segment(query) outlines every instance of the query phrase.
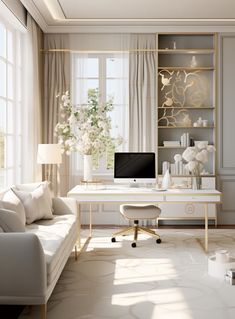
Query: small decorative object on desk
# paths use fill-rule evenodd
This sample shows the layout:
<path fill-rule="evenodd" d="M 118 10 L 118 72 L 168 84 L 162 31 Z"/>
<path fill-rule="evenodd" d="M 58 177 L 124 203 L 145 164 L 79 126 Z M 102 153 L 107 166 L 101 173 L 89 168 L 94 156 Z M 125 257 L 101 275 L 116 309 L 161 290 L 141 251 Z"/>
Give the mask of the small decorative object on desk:
<path fill-rule="evenodd" d="M 210 152 L 214 152 L 216 148 L 212 145 L 208 145 L 208 141 L 202 141 L 197 144 L 198 145 L 193 147 L 189 147 L 183 152 L 182 157 L 182 158 L 188 162 L 186 165 L 186 169 L 191 173 L 192 177 L 192 189 L 200 189 L 201 187 L 201 176 L 204 171 L 203 172 L 204 165 L 208 160 L 208 153 Z"/>
<path fill-rule="evenodd" d="M 162 180 L 162 183 L 161 188 L 164 189 L 168 189 L 172 184 L 171 175 L 170 177 L 169 169 L 167 169 L 166 174 L 165 172 L 164 176 Z"/>
<path fill-rule="evenodd" d="M 81 186 L 85 189 L 93 190 L 102 189 L 104 187 L 102 182 L 101 180 L 93 179 L 92 181 L 82 180 L 81 182 Z"/>
<path fill-rule="evenodd" d="M 115 147 L 122 144 L 123 140 L 121 137 L 115 138 L 111 137 L 110 131 L 111 129 L 111 118 L 108 114 L 113 110 L 113 102 L 112 98 L 102 105 L 99 104 L 99 93 L 98 89 L 88 89 L 88 100 L 87 104 L 76 106 L 72 105 L 69 92 L 67 90 L 61 97 L 60 109 L 61 111 L 61 118 L 65 120 L 62 123 L 58 122 L 55 128 L 55 133 L 58 137 L 58 141 L 63 151 L 68 155 L 70 155 L 72 151 L 76 151 L 83 155 L 84 155 L 84 180 L 88 181 L 92 181 L 92 156 L 98 156 L 105 153 L 110 150 L 115 150 Z"/>

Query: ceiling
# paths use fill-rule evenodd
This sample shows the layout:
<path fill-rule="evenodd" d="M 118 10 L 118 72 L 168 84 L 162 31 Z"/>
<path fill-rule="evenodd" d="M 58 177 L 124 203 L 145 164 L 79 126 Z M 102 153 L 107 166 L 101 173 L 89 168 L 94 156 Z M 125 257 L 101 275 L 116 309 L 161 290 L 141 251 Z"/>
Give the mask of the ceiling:
<path fill-rule="evenodd" d="M 42 28 L 44 32 L 111 32 L 115 31 L 124 32 L 132 30 L 147 32 L 154 29 L 164 27 L 166 32 L 166 27 L 170 28 L 187 26 L 194 27 L 200 27 L 204 26 L 213 28 L 218 27 L 228 28 L 235 27 L 235 0 L 134 0 L 20 0 L 23 4 Z"/>

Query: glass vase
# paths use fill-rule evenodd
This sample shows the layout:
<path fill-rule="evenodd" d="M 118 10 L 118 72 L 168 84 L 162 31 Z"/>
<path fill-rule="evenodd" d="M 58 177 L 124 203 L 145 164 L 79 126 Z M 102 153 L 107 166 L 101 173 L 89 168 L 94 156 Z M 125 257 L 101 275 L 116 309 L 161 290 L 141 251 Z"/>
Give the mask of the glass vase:
<path fill-rule="evenodd" d="M 193 186 L 191 186 L 193 190 L 197 190 L 201 189 L 201 176 L 192 176 L 191 179 L 191 185 Z"/>

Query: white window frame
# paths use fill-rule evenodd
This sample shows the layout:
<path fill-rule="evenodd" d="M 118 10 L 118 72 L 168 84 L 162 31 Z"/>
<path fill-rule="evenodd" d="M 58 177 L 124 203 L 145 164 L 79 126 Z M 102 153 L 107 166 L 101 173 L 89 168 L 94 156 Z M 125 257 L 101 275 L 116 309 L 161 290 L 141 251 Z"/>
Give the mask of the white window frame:
<path fill-rule="evenodd" d="M 114 78 L 106 77 L 106 59 L 118 57 L 116 53 L 108 52 L 110 53 L 84 53 L 72 54 L 72 73 L 71 71 L 72 79 L 72 93 L 71 97 L 73 102 L 75 99 L 75 84 L 77 79 L 93 79 L 98 80 L 99 86 L 100 98 L 99 103 L 103 105 L 106 101 L 106 79 L 123 79 L 123 77 L 116 77 Z M 99 71 L 98 77 L 77 77 L 75 73 L 76 58 L 83 54 L 85 58 L 99 58 Z M 71 163 L 72 173 L 78 175 L 83 175 L 83 158 L 76 153 L 73 153 L 71 157 Z M 101 177 L 102 176 L 113 176 L 113 169 L 106 169 L 106 161 L 100 161 L 100 167 L 96 170 L 93 171 L 93 175 Z M 124 135 L 126 140 L 128 135 L 128 111 L 126 107 L 126 113 L 123 117 L 123 122 L 127 121 L 126 122 Z M 126 150 L 128 143 L 127 142 L 120 147 L 122 151 Z M 114 108 L 123 105 L 121 104 L 114 104 Z M 121 52 L 119 56 L 122 56 Z"/>
<path fill-rule="evenodd" d="M 5 188 L 15 183 L 19 183 L 22 178 L 22 153 L 21 149 L 22 141 L 22 117 L 23 112 L 22 110 L 23 106 L 22 97 L 23 96 L 22 77 L 23 68 L 22 65 L 22 33 L 15 29 L 0 17 L 0 23 L 6 30 L 6 37 L 5 41 L 6 45 L 6 57 L 0 56 L 0 61 L 6 65 L 6 96 L 0 96 L 2 102 L 6 103 L 6 111 L 4 139 L 4 168 L 0 168 L 0 177 L 3 181 L 0 181 L 0 188 Z M 12 61 L 9 60 L 8 47 L 9 33 L 12 33 Z M 12 97 L 9 96 L 9 78 L 8 69 L 12 66 Z M 9 104 L 12 104 L 12 115 L 8 113 Z M 12 144 L 9 146 L 9 140 L 12 139 Z M 12 127 L 12 132 L 8 131 L 10 126 Z M 12 163 L 8 164 L 11 159 Z"/>

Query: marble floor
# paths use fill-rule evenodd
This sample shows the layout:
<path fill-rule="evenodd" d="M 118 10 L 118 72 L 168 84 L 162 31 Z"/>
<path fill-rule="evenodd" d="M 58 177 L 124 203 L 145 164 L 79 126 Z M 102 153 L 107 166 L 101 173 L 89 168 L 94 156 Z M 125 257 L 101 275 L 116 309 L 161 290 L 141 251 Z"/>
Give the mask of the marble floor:
<path fill-rule="evenodd" d="M 204 237 L 203 229 L 160 229 L 159 232 L 162 238 L 162 243 L 158 246 L 153 238 L 141 234 L 137 248 L 131 248 L 129 235 L 121 238 L 115 244 L 110 241 L 112 229 L 98 229 L 93 231 L 94 236 L 89 242 L 85 250 L 81 253 L 77 262 L 71 256 L 60 278 L 48 303 L 48 319 L 187 319 L 229 319 L 235 318 L 235 287 L 209 276 L 207 272 L 207 258 L 219 249 L 227 249 L 235 257 L 235 229 L 209 229 L 209 255 L 205 254 L 202 248 Z M 20 319 L 39 319 L 39 307 L 28 308 L 21 314 Z M 82 234 L 83 241 L 89 231 L 84 230 Z"/>

